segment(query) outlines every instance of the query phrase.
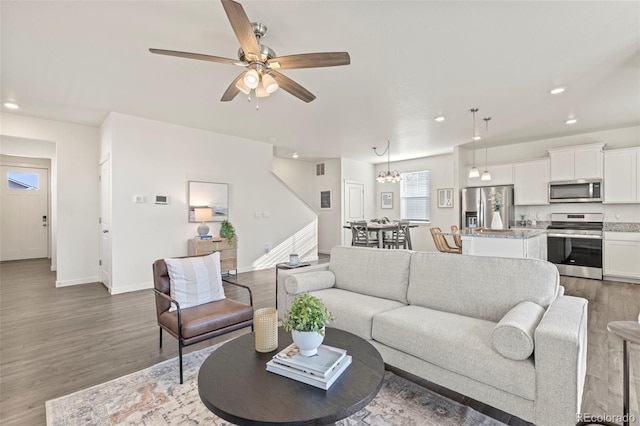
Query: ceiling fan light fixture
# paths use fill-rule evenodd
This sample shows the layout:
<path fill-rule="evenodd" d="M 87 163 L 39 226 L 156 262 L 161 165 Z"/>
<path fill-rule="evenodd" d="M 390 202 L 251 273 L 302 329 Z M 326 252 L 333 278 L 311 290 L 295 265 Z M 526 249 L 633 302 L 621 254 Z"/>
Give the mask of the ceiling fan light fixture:
<path fill-rule="evenodd" d="M 244 79 L 239 79 L 235 85 L 240 91 L 247 95 L 250 95 L 251 89 L 244 83 Z"/>
<path fill-rule="evenodd" d="M 261 84 L 257 86 L 255 90 L 256 97 L 267 97 L 271 94 L 269 93 L 268 93 L 262 84 Z"/>
<path fill-rule="evenodd" d="M 266 92 L 270 94 L 276 92 L 274 91 L 278 90 L 279 86 L 275 78 L 268 74 L 263 74 L 262 79 L 262 84 Z"/>
<path fill-rule="evenodd" d="M 249 69 L 245 74 L 243 78 L 243 81 L 245 85 L 251 89 L 255 89 L 258 87 L 259 83 L 259 77 L 258 72 L 254 69 Z"/>

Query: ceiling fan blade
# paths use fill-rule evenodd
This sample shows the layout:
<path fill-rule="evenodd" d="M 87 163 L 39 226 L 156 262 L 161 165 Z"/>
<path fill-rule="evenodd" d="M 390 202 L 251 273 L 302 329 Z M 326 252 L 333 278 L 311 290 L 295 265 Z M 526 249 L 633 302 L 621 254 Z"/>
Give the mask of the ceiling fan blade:
<path fill-rule="evenodd" d="M 240 90 L 236 87 L 236 83 L 244 76 L 244 72 L 243 72 L 235 78 L 225 91 L 221 99 L 222 102 L 227 102 L 233 100 L 240 92 Z"/>
<path fill-rule="evenodd" d="M 278 57 L 270 59 L 268 62 L 272 69 L 298 69 L 305 68 L 326 67 L 346 65 L 350 64 L 350 57 L 348 52 L 328 52 L 324 53 L 318 53 L 300 54 Z"/>
<path fill-rule="evenodd" d="M 261 58 L 259 45 L 249 20 L 242 6 L 238 3 L 232 0 L 221 0 L 225 11 L 237 38 L 245 54 L 245 56 L 251 60 L 260 60 Z"/>
<path fill-rule="evenodd" d="M 275 78 L 280 88 L 281 88 L 296 97 L 308 103 L 314 100 L 317 97 L 300 85 L 291 79 L 275 71 L 271 71 L 271 75 Z"/>
<path fill-rule="evenodd" d="M 239 60 L 233 59 L 201 54 L 169 50 L 149 48 L 150 53 L 172 56 L 194 59 L 227 64 L 246 65 Z"/>

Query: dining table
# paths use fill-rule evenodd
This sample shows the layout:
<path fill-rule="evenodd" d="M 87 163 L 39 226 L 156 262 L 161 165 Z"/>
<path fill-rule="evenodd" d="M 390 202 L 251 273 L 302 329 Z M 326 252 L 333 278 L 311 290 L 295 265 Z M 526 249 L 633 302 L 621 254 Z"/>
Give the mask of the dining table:
<path fill-rule="evenodd" d="M 373 222 L 368 222 L 367 227 L 370 232 L 377 232 L 379 248 L 384 248 L 384 232 L 388 232 L 393 231 L 397 229 L 398 222 L 392 222 L 383 223 Z M 409 229 L 407 235 L 407 248 L 412 249 L 410 234 L 410 229 Z M 419 225 L 416 224 L 409 224 L 409 228 L 415 228 Z M 346 229 L 351 229 L 351 225 L 349 223 L 343 227 Z"/>

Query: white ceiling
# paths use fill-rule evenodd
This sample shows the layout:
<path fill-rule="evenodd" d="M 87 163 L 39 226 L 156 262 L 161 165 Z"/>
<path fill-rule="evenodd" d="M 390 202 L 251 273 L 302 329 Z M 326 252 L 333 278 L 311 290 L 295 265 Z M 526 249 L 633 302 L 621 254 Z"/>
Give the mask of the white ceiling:
<path fill-rule="evenodd" d="M 236 58 L 238 43 L 219 1 L 1 1 L 1 101 L 14 100 L 22 106 L 16 113 L 96 126 L 112 111 L 273 143 L 282 156 L 298 151 L 301 159 L 341 157 L 380 163 L 370 147 L 383 147 L 391 140 L 391 161 L 449 152 L 454 146 L 468 144 L 472 136 L 470 107 L 478 107 L 478 129 L 483 129 L 482 117 L 492 116 L 488 136 L 478 147 L 516 143 L 640 124 L 640 2 L 636 1 L 495 1 L 242 1 L 249 20 L 265 23 L 270 30 L 262 41 L 281 56 L 299 53 L 349 51 L 352 65 L 340 67 L 281 71 L 318 96 L 309 105 L 281 90 L 261 101 L 259 112 L 241 93 L 233 102 L 221 103 L 220 96 L 242 69 L 236 66 L 150 54 L 149 47 Z M 554 85 L 567 85 L 567 92 L 554 96 L 547 93 Z M 572 115 L 580 120 L 571 127 L 563 122 Z M 432 120 L 438 113 L 447 116 L 442 124 Z"/>

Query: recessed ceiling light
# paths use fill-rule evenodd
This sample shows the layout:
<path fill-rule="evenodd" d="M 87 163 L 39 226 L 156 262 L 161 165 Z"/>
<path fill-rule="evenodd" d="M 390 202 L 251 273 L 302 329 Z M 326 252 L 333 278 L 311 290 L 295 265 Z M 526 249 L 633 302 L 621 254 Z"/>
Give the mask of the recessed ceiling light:
<path fill-rule="evenodd" d="M 568 87 L 564 86 L 557 86 L 559 87 L 555 87 L 550 90 L 550 94 L 554 94 L 552 95 L 563 93 L 566 89 Z"/>
<path fill-rule="evenodd" d="M 569 124 L 569 125 L 577 123 L 578 120 L 575 118 L 570 118 L 565 121 L 565 124 Z"/>
<path fill-rule="evenodd" d="M 441 122 L 445 120 L 445 117 L 443 115 L 439 115 L 435 117 L 434 120 L 438 122 Z"/>
<path fill-rule="evenodd" d="M 482 139 L 482 137 L 478 135 L 475 135 L 473 138 L 473 140 L 478 140 Z"/>
<path fill-rule="evenodd" d="M 299 157 L 298 153 L 296 152 L 295 151 L 292 155 L 292 159 L 293 158 L 295 159 Z"/>
<path fill-rule="evenodd" d="M 19 107 L 19 105 L 15 103 L 9 102 L 5 102 L 4 105 L 6 108 L 13 109 L 18 109 Z"/>

